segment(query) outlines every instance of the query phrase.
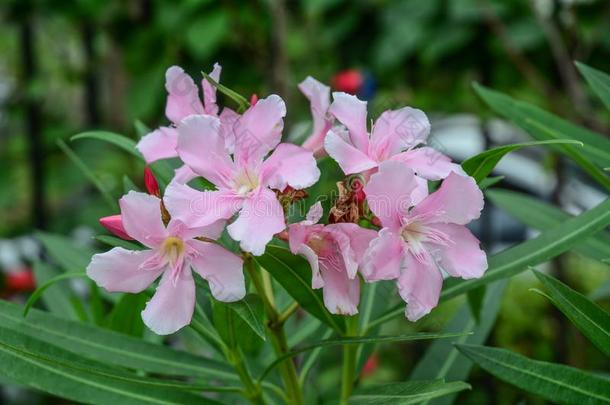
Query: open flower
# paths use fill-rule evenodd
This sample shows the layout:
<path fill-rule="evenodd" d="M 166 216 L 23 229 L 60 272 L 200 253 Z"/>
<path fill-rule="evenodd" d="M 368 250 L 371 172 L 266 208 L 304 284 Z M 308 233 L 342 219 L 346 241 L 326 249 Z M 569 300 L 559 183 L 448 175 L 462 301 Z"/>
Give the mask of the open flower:
<path fill-rule="evenodd" d="M 290 251 L 294 254 L 300 254 L 306 258 L 310 264 L 312 271 L 312 289 L 323 288 L 323 296 L 325 305 L 332 314 L 351 315 L 358 313 L 358 306 L 360 294 L 360 281 L 357 275 L 359 264 L 368 245 L 378 235 L 375 231 L 363 228 L 354 223 L 342 223 L 326 225 L 317 224 L 322 215 L 322 208 L 319 202 L 310 208 L 306 220 L 288 226 L 288 230 Z"/>
<path fill-rule="evenodd" d="M 178 215 L 177 208 L 170 204 L 165 204 L 172 218 L 165 227 L 161 212 L 161 201 L 158 197 L 138 192 L 132 191 L 120 199 L 122 224 L 127 234 L 132 238 L 142 243 L 148 249 L 136 251 L 116 247 L 105 253 L 94 255 L 87 269 L 87 275 L 100 286 L 111 292 L 121 292 L 138 293 L 146 289 L 161 275 L 161 280 L 152 299 L 148 302 L 142 316 L 145 324 L 154 332 L 161 335 L 170 334 L 189 324 L 195 307 L 195 284 L 191 269 L 208 281 L 212 295 L 218 300 L 228 302 L 239 300 L 245 296 L 245 283 L 242 269 L 243 263 L 240 257 L 211 241 L 218 238 L 224 226 L 223 220 L 213 223 L 206 227 L 188 229 L 182 222 L 174 218 Z"/>
<path fill-rule="evenodd" d="M 312 152 L 295 145 L 280 142 L 286 108 L 282 99 L 276 95 L 271 95 L 252 106 L 236 121 L 233 130 L 235 144 L 233 157 L 227 152 L 220 129 L 221 123 L 217 117 L 200 115 L 188 117 L 178 126 L 179 136 L 177 150 L 180 157 L 194 172 L 208 180 L 216 186 L 218 190 L 201 192 L 173 181 L 166 190 L 166 200 L 172 204 L 182 206 L 178 218 L 191 226 L 206 226 L 220 219 L 228 219 L 239 212 L 238 218 L 227 227 L 229 235 L 235 240 L 240 242 L 241 249 L 256 255 L 263 254 L 265 247 L 275 234 L 285 230 L 284 211 L 273 189 L 282 191 L 288 186 L 298 190 L 311 186 L 318 180 L 320 173 Z M 264 157 L 273 150 L 270 156 Z"/>
<path fill-rule="evenodd" d="M 142 154 L 148 164 L 163 159 L 178 157 L 176 150 L 178 134 L 176 128 L 182 119 L 192 115 L 206 115 L 219 116 L 223 127 L 228 128 L 234 123 L 238 116 L 237 112 L 225 107 L 220 115 L 218 114 L 219 108 L 216 102 L 216 88 L 204 78 L 201 83 L 203 93 L 203 103 L 199 97 L 199 91 L 192 78 L 181 68 L 177 66 L 172 66 L 167 70 L 165 86 L 168 94 L 165 112 L 167 118 L 172 122 L 174 126 L 162 126 L 141 138 L 136 147 Z M 184 166 L 176 170 L 176 181 L 187 182 L 196 176 L 188 167 Z M 217 62 L 209 76 L 216 82 L 220 81 L 221 67 Z M 230 147 L 230 140 L 227 140 L 227 147 Z"/>
<path fill-rule="evenodd" d="M 367 281 L 396 279 L 401 297 L 407 302 L 406 315 L 409 320 L 415 321 L 428 313 L 437 305 L 443 281 L 441 269 L 451 276 L 468 279 L 481 277 L 487 267 L 486 254 L 479 248 L 479 241 L 464 225 L 479 217 L 483 206 L 483 195 L 472 178 L 452 173 L 445 179 L 439 189 L 413 207 L 412 192 L 417 185 L 413 171 L 403 163 L 390 161 L 381 164 L 377 173 L 372 175 L 370 181 L 365 187 L 369 207 L 381 221 L 383 227 L 377 238 L 372 241 L 364 256 L 361 272 Z"/>
<path fill-rule="evenodd" d="M 367 103 L 347 93 L 333 92 L 334 100 L 329 109 L 330 113 L 346 128 L 336 127 L 328 132 L 324 142 L 325 150 L 339 165 L 346 175 L 370 171 L 386 160 L 394 160 L 406 163 L 417 175 L 429 180 L 438 180 L 446 177 L 452 172 L 463 173 L 459 165 L 451 162 L 450 158 L 430 147 L 415 147 L 426 142 L 430 129 L 430 122 L 423 111 L 408 106 L 397 110 L 386 110 L 375 122 L 369 135 L 367 128 Z"/>
<path fill-rule="evenodd" d="M 298 86 L 301 92 L 306 96 L 310 103 L 310 107 L 313 121 L 313 125 L 312 132 L 304 142 L 302 146 L 307 149 L 313 152 L 317 155 L 324 152 L 324 139 L 329 129 L 331 129 L 333 121 L 332 117 L 327 113 L 330 105 L 330 88 L 309 75 L 305 80 L 301 82 Z"/>

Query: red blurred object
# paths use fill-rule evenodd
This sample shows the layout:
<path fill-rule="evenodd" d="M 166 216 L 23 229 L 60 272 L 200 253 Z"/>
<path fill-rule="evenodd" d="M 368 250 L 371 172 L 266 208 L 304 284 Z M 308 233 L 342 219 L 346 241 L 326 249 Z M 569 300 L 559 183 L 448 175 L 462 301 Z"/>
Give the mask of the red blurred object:
<path fill-rule="evenodd" d="M 127 233 L 123 226 L 122 221 L 121 214 L 116 214 L 118 215 L 114 215 L 100 218 L 99 220 L 100 224 L 110 232 L 115 235 L 122 239 L 129 240 L 134 240 Z"/>
<path fill-rule="evenodd" d="M 331 83 L 332 87 L 336 90 L 345 92 L 354 95 L 358 93 L 362 86 L 364 81 L 364 78 L 361 72 L 355 69 L 351 69 L 347 70 L 341 71 L 332 77 Z"/>
<path fill-rule="evenodd" d="M 35 289 L 36 285 L 35 279 L 33 273 L 30 269 L 24 269 L 18 271 L 5 274 L 4 285 L 4 290 L 10 293 L 15 293 L 22 292 L 31 291 Z"/>
<path fill-rule="evenodd" d="M 362 377 L 369 376 L 375 373 L 378 368 L 378 358 L 377 353 L 373 353 L 367 360 L 362 370 Z"/>
<path fill-rule="evenodd" d="M 159 197 L 160 195 L 160 189 L 157 181 L 150 167 L 146 166 L 144 170 L 144 178 L 145 186 L 149 194 Z"/>
<path fill-rule="evenodd" d="M 254 106 L 258 101 L 259 98 L 258 98 L 257 94 L 252 94 L 250 100 L 250 106 Z"/>
<path fill-rule="evenodd" d="M 352 189 L 353 189 L 355 201 L 358 203 L 363 203 L 366 197 L 364 190 L 364 186 L 361 180 L 357 179 L 354 179 L 351 184 Z"/>

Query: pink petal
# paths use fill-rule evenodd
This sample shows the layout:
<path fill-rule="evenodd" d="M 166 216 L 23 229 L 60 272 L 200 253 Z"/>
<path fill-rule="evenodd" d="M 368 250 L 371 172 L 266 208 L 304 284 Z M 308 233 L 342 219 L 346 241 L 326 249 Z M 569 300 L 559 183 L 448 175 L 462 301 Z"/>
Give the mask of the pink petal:
<path fill-rule="evenodd" d="M 350 143 L 343 137 L 338 128 L 334 128 L 329 130 L 324 142 L 324 147 L 329 156 L 331 156 L 339 165 L 345 174 L 351 174 L 360 173 L 377 166 L 377 163 Z"/>
<path fill-rule="evenodd" d="M 220 237 L 226 225 L 226 220 L 218 220 L 208 225 L 199 227 L 193 227 L 185 224 L 180 220 L 175 217 L 170 220 L 167 227 L 168 231 L 171 235 L 176 236 L 184 240 L 192 239 L 198 237 L 204 237 L 209 239 L 216 240 Z"/>
<path fill-rule="evenodd" d="M 323 84 L 312 77 L 308 76 L 305 80 L 298 85 L 301 92 L 306 96 L 310 103 L 310 107 L 313 120 L 313 128 L 310 135 L 303 144 L 304 148 L 309 150 L 315 152 L 323 148 L 324 140 L 326 134 L 332 125 L 332 120 L 328 118 L 327 114 L 330 103 L 330 87 Z"/>
<path fill-rule="evenodd" d="M 321 274 L 319 264 L 319 258 L 315 252 L 307 244 L 301 244 L 298 248 L 294 253 L 303 256 L 307 260 L 310 265 L 311 270 L 312 274 L 312 288 L 316 289 L 324 287 L 324 281 Z"/>
<path fill-rule="evenodd" d="M 243 198 L 235 195 L 232 191 L 227 190 L 213 191 L 198 191 L 186 185 L 173 182 L 168 185 L 165 191 L 164 200 L 165 206 L 173 219 L 179 220 L 183 223 L 193 228 L 206 226 L 214 223 L 219 220 L 225 220 L 231 218 L 241 207 Z"/>
<path fill-rule="evenodd" d="M 233 163 L 225 148 L 225 142 L 220 133 L 220 120 L 216 117 L 205 115 L 195 115 L 184 119 L 178 127 L 178 134 L 179 132 L 177 151 L 181 160 L 187 165 L 196 173 L 215 184 L 219 188 L 228 188 L 230 179 L 232 178 L 234 167 Z"/>
<path fill-rule="evenodd" d="M 442 224 L 438 223 L 430 226 L 442 232 L 449 237 L 452 243 L 446 246 L 439 246 L 435 247 L 435 254 L 438 258 L 441 266 L 447 273 L 454 277 L 461 277 L 465 279 L 478 278 L 482 276 L 488 267 L 486 255 L 484 251 L 479 248 L 479 241 L 465 226 L 450 224 Z"/>
<path fill-rule="evenodd" d="M 433 308 L 437 306 L 443 281 L 442 275 L 434 263 L 422 263 L 416 260 L 410 253 L 405 256 L 405 268 L 397 281 L 400 295 L 407 303 L 405 314 L 410 321 L 416 321 L 430 312 Z"/>
<path fill-rule="evenodd" d="M 413 204 L 412 194 L 418 187 L 418 183 L 414 174 L 407 166 L 399 162 L 385 161 L 379 167 L 378 172 L 372 175 L 368 183 L 364 188 L 368 205 L 371 210 L 381 221 L 384 227 L 389 227 L 394 230 L 398 229 L 401 225 L 401 219 L 407 215 L 409 209 Z"/>
<path fill-rule="evenodd" d="M 216 103 L 216 87 L 210 83 L 204 78 L 201 83 L 203 91 L 204 110 L 205 114 L 212 115 L 218 115 L 218 107 Z M 217 63 L 215 63 L 212 72 L 209 73 L 209 75 L 216 83 L 220 83 L 221 66 Z"/>
<path fill-rule="evenodd" d="M 140 266 L 146 261 L 152 258 L 155 254 L 153 250 L 133 251 L 118 247 L 116 247 L 107 252 L 94 255 L 86 270 L 88 277 L 92 279 L 98 286 L 103 288 L 110 292 L 121 292 L 138 293 L 146 289 L 161 273 L 163 268 L 156 270 L 149 270 L 141 269 Z"/>
<path fill-rule="evenodd" d="M 421 147 L 394 156 L 390 159 L 403 162 L 409 166 L 417 175 L 430 180 L 438 180 L 446 178 L 452 171 L 462 175 L 466 175 L 460 165 L 452 162 L 449 157 L 430 147 Z"/>
<path fill-rule="evenodd" d="M 412 204 L 416 205 L 424 199 L 429 195 L 428 181 L 422 177 L 415 175 L 417 186 L 411 194 Z"/>
<path fill-rule="evenodd" d="M 306 244 L 308 240 L 312 234 L 319 233 L 325 226 L 321 224 L 310 224 L 304 221 L 288 225 L 288 237 L 289 247 L 293 254 L 298 254 L 300 246 Z"/>
<path fill-rule="evenodd" d="M 400 236 L 387 228 L 383 228 L 379 233 L 378 237 L 371 241 L 363 257 L 361 267 L 361 273 L 367 282 L 382 280 L 389 280 L 398 278 L 401 271 L 405 249 L 404 242 Z"/>
<path fill-rule="evenodd" d="M 225 148 L 228 153 L 233 154 L 235 146 L 234 126 L 240 116 L 239 114 L 230 108 L 224 107 L 219 117 L 221 124 L 220 133 L 225 142 Z"/>
<path fill-rule="evenodd" d="M 321 218 L 323 214 L 323 209 L 321 204 L 322 203 L 318 201 L 313 205 L 310 208 L 306 216 L 306 222 L 307 220 L 310 224 L 314 224 L 318 223 Z"/>
<path fill-rule="evenodd" d="M 165 113 L 168 119 L 174 123 L 177 124 L 184 118 L 190 115 L 204 113 L 203 107 L 199 98 L 197 87 L 191 77 L 185 73 L 183 69 L 177 66 L 171 66 L 166 73 L 166 83 L 165 85 L 168 95 Z"/>
<path fill-rule="evenodd" d="M 322 277 L 324 281 L 323 294 L 324 304 L 331 314 L 346 315 L 354 315 L 358 313 L 358 307 L 360 295 L 360 281 L 358 277 L 350 279 L 347 273 L 333 270 L 322 270 Z"/>
<path fill-rule="evenodd" d="M 369 138 L 366 121 L 367 117 L 367 102 L 359 100 L 356 96 L 341 92 L 333 92 L 333 102 L 330 107 L 329 112 L 340 122 L 347 127 L 352 144 L 358 149 L 364 153 L 368 152 Z"/>
<path fill-rule="evenodd" d="M 200 176 L 193 171 L 190 167 L 186 165 L 182 165 L 182 166 L 174 170 L 174 178 L 171 180 L 180 184 L 186 184 L 193 179 Z"/>
<path fill-rule="evenodd" d="M 262 188 L 253 192 L 248 198 L 244 200 L 243 207 L 237 219 L 231 224 L 227 228 L 229 235 L 235 240 L 240 242 L 240 246 L 242 250 L 258 256 L 263 254 L 266 246 L 271 240 L 275 234 L 284 230 L 286 226 L 285 223 L 283 210 L 274 192 L 266 188 Z"/>
<path fill-rule="evenodd" d="M 425 142 L 430 131 L 430 122 L 423 111 L 409 107 L 405 107 L 398 110 L 388 110 L 382 113 L 376 121 L 372 130 L 371 141 L 371 149 L 375 156 L 380 160 L 384 160 L 404 149 L 411 148 Z"/>
<path fill-rule="evenodd" d="M 338 223 L 329 225 L 327 227 L 335 228 L 339 230 L 349 237 L 351 250 L 355 253 L 355 259 L 357 263 L 361 263 L 364 255 L 372 240 L 378 236 L 378 232 L 371 229 L 367 229 L 352 223 Z"/>
<path fill-rule="evenodd" d="M 240 257 L 217 244 L 194 240 L 187 243 L 199 253 L 192 260 L 193 269 L 203 278 L 208 281 L 212 295 L 219 301 L 228 302 L 233 302 L 241 299 L 246 295 L 245 281 L 243 271 L 243 261 Z"/>
<path fill-rule="evenodd" d="M 166 271 L 163 275 L 154 295 L 142 312 L 142 318 L 147 327 L 155 333 L 159 335 L 165 335 L 173 333 L 185 326 L 190 324 L 195 305 L 195 283 L 190 270 L 186 267 L 181 270 L 179 276 L 174 280 L 170 271 Z"/>
<path fill-rule="evenodd" d="M 167 236 L 167 232 L 162 220 L 161 213 L 161 200 L 157 197 L 135 191 L 131 191 L 119 200 L 123 225 L 128 235 L 151 248 L 159 246 Z"/>
<path fill-rule="evenodd" d="M 443 182 L 438 190 L 431 194 L 418 204 L 411 212 L 412 215 L 422 215 L 427 217 L 429 222 L 436 222 L 451 223 L 463 225 L 479 217 L 484 204 L 483 195 L 473 178 L 457 174 L 453 171 Z"/>
<path fill-rule="evenodd" d="M 277 146 L 280 141 L 284 124 L 283 119 L 286 114 L 286 107 L 284 102 L 278 95 L 272 95 L 264 99 L 259 100 L 255 105 L 250 107 L 234 124 L 235 147 L 234 153 L 236 162 L 243 165 L 249 162 L 255 164 L 261 161 L 264 156 L 270 151 Z"/>
<path fill-rule="evenodd" d="M 176 149 L 178 134 L 175 128 L 169 127 L 159 127 L 159 128 L 141 138 L 136 147 L 144 157 L 145 161 L 149 164 L 158 160 L 176 157 L 178 156 Z"/>
<path fill-rule="evenodd" d="M 320 176 L 320 172 L 312 152 L 299 146 L 287 143 L 281 143 L 263 163 L 262 168 L 262 183 L 270 187 L 281 191 L 290 186 L 295 189 L 303 189 L 311 186 L 316 183 Z"/>

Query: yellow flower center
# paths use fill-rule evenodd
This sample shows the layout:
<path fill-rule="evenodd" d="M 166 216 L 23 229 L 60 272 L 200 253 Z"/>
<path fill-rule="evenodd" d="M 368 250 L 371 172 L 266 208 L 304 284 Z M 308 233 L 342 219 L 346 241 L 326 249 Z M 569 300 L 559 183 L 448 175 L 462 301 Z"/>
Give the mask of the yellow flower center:
<path fill-rule="evenodd" d="M 246 168 L 239 173 L 233 180 L 234 188 L 237 194 L 244 196 L 259 186 L 259 179 L 257 175 L 251 172 Z"/>
<path fill-rule="evenodd" d="M 171 266 L 173 266 L 177 263 L 184 252 L 185 249 L 184 242 L 180 239 L 171 235 L 170 237 L 166 238 L 161 247 L 161 252 L 163 256 L 167 259 Z"/>

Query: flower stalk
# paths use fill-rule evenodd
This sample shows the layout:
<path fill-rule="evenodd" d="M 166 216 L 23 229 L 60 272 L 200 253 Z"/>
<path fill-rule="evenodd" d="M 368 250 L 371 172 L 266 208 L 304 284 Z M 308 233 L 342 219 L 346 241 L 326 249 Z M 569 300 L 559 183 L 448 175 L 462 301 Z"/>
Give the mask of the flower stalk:
<path fill-rule="evenodd" d="M 347 405 L 348 401 L 353 389 L 353 384 L 355 380 L 356 364 L 356 357 L 358 345 L 343 345 L 343 352 L 342 379 L 340 405 Z M 359 336 L 359 319 L 358 315 L 357 315 L 346 318 L 346 336 L 350 337 Z"/>

